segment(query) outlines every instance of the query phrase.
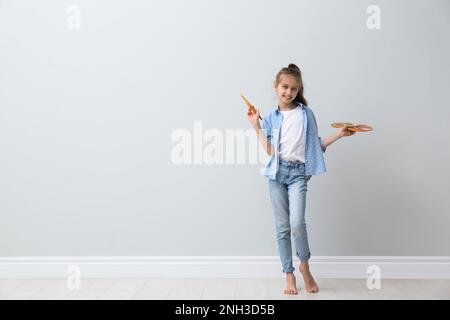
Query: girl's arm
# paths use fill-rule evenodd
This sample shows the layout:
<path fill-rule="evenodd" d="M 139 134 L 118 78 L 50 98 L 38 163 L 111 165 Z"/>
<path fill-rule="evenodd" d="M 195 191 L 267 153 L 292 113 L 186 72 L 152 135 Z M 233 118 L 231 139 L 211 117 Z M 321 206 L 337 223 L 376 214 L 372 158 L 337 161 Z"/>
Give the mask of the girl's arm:
<path fill-rule="evenodd" d="M 254 113 L 249 109 L 247 113 L 248 118 L 252 126 L 255 130 L 257 135 L 257 137 L 261 144 L 263 145 L 264 149 L 269 156 L 272 156 L 272 145 L 265 133 L 264 130 L 269 130 L 267 124 L 266 119 L 263 119 L 263 128 L 262 129 L 259 120 L 260 112 L 258 108 L 256 114 Z"/>
<path fill-rule="evenodd" d="M 272 156 L 272 146 L 268 139 L 267 139 L 266 135 L 260 126 L 259 124 L 255 126 L 254 126 L 258 139 L 263 146 L 266 152 L 269 156 Z"/>
<path fill-rule="evenodd" d="M 324 139 L 322 143 L 322 149 L 325 153 L 326 148 L 331 144 L 343 137 L 348 136 L 355 134 L 355 132 L 347 130 L 348 126 L 344 126 L 338 131 L 334 134 Z"/>

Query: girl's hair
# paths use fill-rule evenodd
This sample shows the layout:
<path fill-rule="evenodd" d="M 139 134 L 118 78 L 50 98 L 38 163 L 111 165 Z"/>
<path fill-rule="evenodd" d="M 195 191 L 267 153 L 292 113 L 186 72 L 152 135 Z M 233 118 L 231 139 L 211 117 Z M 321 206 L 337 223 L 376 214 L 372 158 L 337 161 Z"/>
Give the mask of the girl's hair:
<path fill-rule="evenodd" d="M 304 89 L 302 79 L 301 72 L 298 66 L 292 63 L 287 66 L 283 68 L 277 73 L 275 82 L 277 87 L 279 83 L 281 75 L 285 74 L 293 76 L 298 80 L 299 84 L 299 89 L 297 95 L 294 100 L 294 102 L 299 102 L 306 106 L 308 105 L 307 100 L 304 98 L 303 93 Z"/>

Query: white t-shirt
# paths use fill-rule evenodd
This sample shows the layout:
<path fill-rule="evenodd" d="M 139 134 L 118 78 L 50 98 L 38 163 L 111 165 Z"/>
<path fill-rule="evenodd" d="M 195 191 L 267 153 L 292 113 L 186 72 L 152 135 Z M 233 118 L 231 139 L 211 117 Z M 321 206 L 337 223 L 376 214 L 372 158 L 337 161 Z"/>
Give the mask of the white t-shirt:
<path fill-rule="evenodd" d="M 293 161 L 298 160 L 305 163 L 305 146 L 304 141 L 303 118 L 303 113 L 299 110 L 299 106 L 293 110 L 285 111 L 279 111 L 283 114 L 283 119 L 281 127 L 280 139 L 279 154 L 280 158 L 287 161 Z"/>

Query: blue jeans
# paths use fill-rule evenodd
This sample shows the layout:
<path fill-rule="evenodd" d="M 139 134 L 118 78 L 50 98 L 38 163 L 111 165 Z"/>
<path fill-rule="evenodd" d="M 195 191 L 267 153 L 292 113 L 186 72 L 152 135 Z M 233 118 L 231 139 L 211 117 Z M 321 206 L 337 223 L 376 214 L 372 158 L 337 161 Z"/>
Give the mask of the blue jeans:
<path fill-rule="evenodd" d="M 305 175 L 305 163 L 298 161 L 285 161 L 280 159 L 279 169 L 276 175 L 276 180 L 269 179 L 269 192 L 275 220 L 276 230 L 276 236 L 280 258 L 284 272 L 292 272 L 295 270 L 292 259 L 291 230 L 296 249 L 296 256 L 302 261 L 308 261 L 311 255 L 309 248 L 305 218 L 307 183 L 310 179 L 312 175 Z"/>

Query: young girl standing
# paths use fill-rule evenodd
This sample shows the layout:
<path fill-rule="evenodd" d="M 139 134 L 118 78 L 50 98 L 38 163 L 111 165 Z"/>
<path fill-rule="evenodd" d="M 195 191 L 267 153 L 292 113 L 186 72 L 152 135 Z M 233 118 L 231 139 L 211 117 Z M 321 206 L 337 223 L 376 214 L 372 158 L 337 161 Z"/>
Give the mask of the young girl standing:
<path fill-rule="evenodd" d="M 303 95 L 303 83 L 300 69 L 294 64 L 289 64 L 289 66 L 281 69 L 275 77 L 274 88 L 279 100 L 277 108 L 267 115 L 262 121 L 262 127 L 259 122 L 260 110 L 254 113 L 249 109 L 247 116 L 265 150 L 272 157 L 261 173 L 268 178 L 270 199 L 275 220 L 277 244 L 283 271 L 286 275 L 287 285 L 284 291 L 285 294 L 298 294 L 292 258 L 291 231 L 294 239 L 296 254 L 300 261 L 299 269 L 303 277 L 307 292 L 318 292 L 318 287 L 310 271 L 308 261 L 311 255 L 309 248 L 305 218 L 307 184 L 312 175 L 317 175 L 326 172 L 323 154 L 328 146 L 342 137 L 353 135 L 354 132 L 347 130 L 347 126 L 343 127 L 333 135 L 323 140 L 319 137 L 316 120 Z"/>

